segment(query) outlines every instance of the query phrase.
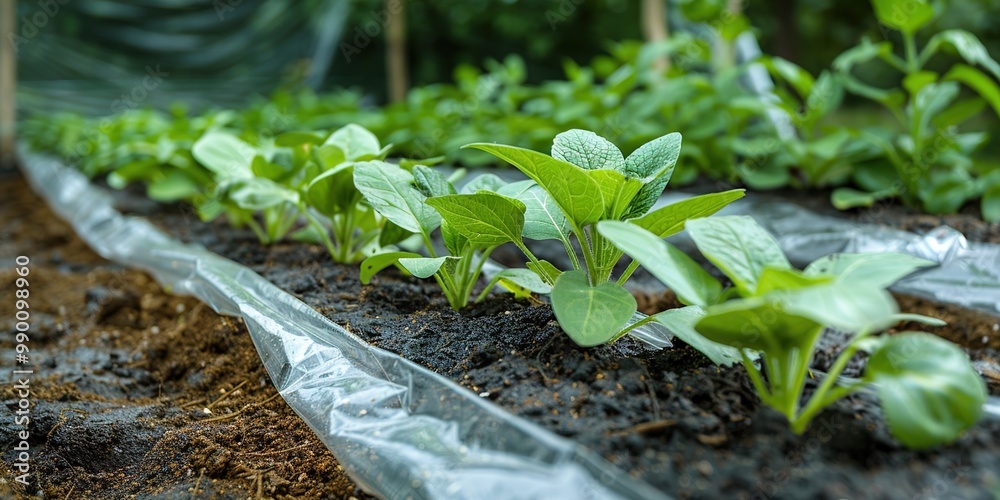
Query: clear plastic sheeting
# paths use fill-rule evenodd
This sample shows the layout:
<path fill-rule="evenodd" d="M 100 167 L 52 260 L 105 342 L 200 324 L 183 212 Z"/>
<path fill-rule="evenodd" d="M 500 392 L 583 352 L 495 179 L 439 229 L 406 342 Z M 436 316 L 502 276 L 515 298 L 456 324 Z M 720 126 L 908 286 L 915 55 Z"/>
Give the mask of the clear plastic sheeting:
<path fill-rule="evenodd" d="M 1000 315 L 1000 245 L 970 242 L 958 231 L 950 227 L 943 226 L 921 235 L 885 226 L 862 224 L 841 218 L 819 215 L 793 203 L 758 194 L 730 204 L 719 214 L 751 216 L 774 236 L 792 263 L 801 267 L 818 258 L 834 253 L 895 252 L 906 253 L 937 262 L 938 266 L 921 271 L 898 282 L 892 290 Z M 670 240 L 690 252 L 694 249 L 693 242 L 682 232 Z M 681 193 L 672 193 L 661 198 L 657 207 L 678 201 L 689 196 Z"/>
<path fill-rule="evenodd" d="M 49 158 L 21 150 L 22 168 L 29 182 L 99 255 L 122 264 L 145 270 L 172 292 L 194 295 L 220 313 L 243 317 L 267 371 L 280 394 L 334 453 L 341 464 L 365 490 L 387 498 L 603 498 L 664 498 L 663 494 L 617 470 L 602 459 L 578 445 L 512 415 L 454 383 L 396 355 L 374 348 L 247 268 L 212 253 L 201 247 L 176 242 L 145 221 L 115 212 L 108 195 L 90 184 L 81 174 Z"/>

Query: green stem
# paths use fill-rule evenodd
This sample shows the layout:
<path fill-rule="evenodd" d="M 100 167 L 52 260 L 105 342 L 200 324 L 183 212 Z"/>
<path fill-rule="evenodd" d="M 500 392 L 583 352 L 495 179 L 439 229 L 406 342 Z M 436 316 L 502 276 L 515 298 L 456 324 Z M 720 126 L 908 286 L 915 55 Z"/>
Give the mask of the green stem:
<path fill-rule="evenodd" d="M 639 267 L 639 261 L 633 260 L 628 266 L 619 278 L 617 282 L 618 285 L 623 286 L 631 276 Z"/>
<path fill-rule="evenodd" d="M 266 245 L 271 243 L 269 236 L 267 234 L 257 221 L 256 221 L 251 214 L 251 217 L 247 218 L 247 224 L 259 239 L 261 243 Z"/>
<path fill-rule="evenodd" d="M 906 63 L 906 73 L 911 74 L 920 70 L 920 63 L 918 59 L 915 44 L 915 36 L 911 33 L 904 33 L 904 39 Z"/>
<path fill-rule="evenodd" d="M 869 331 L 861 331 L 839 355 L 826 376 L 803 409 L 796 418 L 791 421 L 791 430 L 797 434 L 801 434 L 815 416 L 824 407 L 832 402 L 826 397 L 828 392 L 833 389 L 839 376 L 857 351 L 859 347 L 857 341 L 869 335 Z M 855 386 L 848 389 L 853 390 Z"/>
<path fill-rule="evenodd" d="M 748 349 L 741 349 L 740 352 L 744 366 L 753 384 L 764 403 L 774 407 L 774 400 L 771 391 L 765 383 L 760 373 L 747 353 Z"/>
<path fill-rule="evenodd" d="M 314 227 L 321 237 L 324 245 L 328 252 L 335 261 L 337 261 L 337 250 L 333 242 L 330 238 L 325 227 L 309 212 L 308 208 L 304 204 L 300 206 L 300 210 L 305 216 L 309 224 Z"/>
<path fill-rule="evenodd" d="M 354 210 L 351 208 L 340 222 L 338 238 L 339 252 L 338 262 L 349 262 L 353 246 L 354 222 Z"/>
<path fill-rule="evenodd" d="M 482 252 L 481 257 L 473 269 L 472 274 L 467 283 L 467 288 L 464 292 L 464 296 L 468 298 L 472 295 L 472 290 L 477 282 L 482 271 L 482 268 L 488 259 L 488 257 L 495 247 L 490 247 Z M 480 298 L 477 298 L 477 303 L 481 298 L 485 295 L 481 295 Z M 489 290 L 489 286 L 484 292 L 484 294 Z"/>
<path fill-rule="evenodd" d="M 623 337 L 631 331 L 641 326 L 656 320 L 655 314 L 651 316 L 648 316 L 628 326 L 613 336 L 607 343 L 613 343 Z"/>
<path fill-rule="evenodd" d="M 561 235 L 560 239 L 563 244 L 565 250 L 570 260 L 574 270 L 580 270 L 581 268 L 579 258 L 569 238 L 565 235 Z"/>
<path fill-rule="evenodd" d="M 597 286 L 593 281 L 595 269 L 595 265 L 593 255 L 590 246 L 590 241 L 587 234 L 573 221 L 571 221 L 572 229 L 578 240 L 579 241 L 583 251 L 584 259 L 588 273 L 588 277 L 590 280 L 592 286 Z"/>

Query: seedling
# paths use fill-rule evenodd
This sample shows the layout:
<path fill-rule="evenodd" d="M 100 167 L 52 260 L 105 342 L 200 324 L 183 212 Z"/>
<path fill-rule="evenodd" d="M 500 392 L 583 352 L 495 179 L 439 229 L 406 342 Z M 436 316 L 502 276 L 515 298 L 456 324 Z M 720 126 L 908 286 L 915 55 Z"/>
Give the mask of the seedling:
<path fill-rule="evenodd" d="M 486 190 L 458 194 L 454 186 L 441 173 L 422 165 L 413 166 L 412 171 L 380 161 L 357 163 L 354 172 L 354 182 L 369 204 L 380 214 L 403 230 L 419 235 L 429 256 L 403 251 L 388 251 L 368 257 L 361 265 L 361 281 L 367 284 L 373 275 L 390 265 L 397 265 L 419 278 L 434 277 L 453 309 L 460 310 L 466 306 L 490 254 L 497 246 L 509 242 L 520 243 L 525 221 L 525 205 L 518 200 Z M 523 270 L 507 270 L 494 280 L 515 283 L 524 289 L 546 294 L 550 288 Z M 439 253 L 432 241 L 432 233 L 439 228 L 445 251 Z M 472 185 L 482 184 L 473 179 Z M 476 299 L 481 301 L 485 292 Z"/>
<path fill-rule="evenodd" d="M 800 271 L 793 269 L 772 237 L 749 217 L 719 217 L 687 221 L 687 228 L 702 254 L 731 279 L 734 287 L 727 292 L 694 261 L 654 235 L 629 224 L 602 222 L 600 230 L 676 292 L 681 301 L 705 308 L 693 328 L 709 341 L 737 350 L 762 401 L 785 415 L 793 431 L 801 434 L 820 411 L 842 397 L 874 385 L 882 404 L 891 432 L 901 443 L 913 448 L 928 448 L 952 441 L 979 419 L 986 394 L 984 384 L 960 348 L 936 336 L 915 332 L 872 336 L 902 320 L 941 325 L 942 321 L 917 315 L 901 314 L 886 287 L 932 262 L 902 254 L 837 254 L 819 259 Z M 818 339 L 827 327 L 854 334 L 828 373 L 804 405 L 800 401 Z M 862 380 L 839 381 L 843 370 L 860 349 L 871 354 Z M 760 353 L 763 370 L 758 369 L 752 356 Z M 724 301 L 729 295 L 739 295 L 739 299 Z"/>
<path fill-rule="evenodd" d="M 871 168 L 858 171 L 855 178 L 868 192 L 845 188 L 833 192 L 832 203 L 839 208 L 870 205 L 881 198 L 900 197 L 907 203 L 931 213 L 953 213 L 968 201 L 981 197 L 983 218 L 989 221 L 1000 221 L 1000 169 L 973 161 L 972 154 L 987 141 L 985 133 L 957 132 L 958 127 L 980 112 L 988 103 L 1000 117 L 1000 67 L 974 35 L 962 30 L 946 30 L 933 35 L 921 51 L 916 50 L 916 33 L 928 24 L 936 14 L 932 3 L 921 0 L 873 0 L 876 15 L 882 25 L 901 32 L 904 44 L 903 57 L 897 56 L 890 41 L 874 43 L 867 41 L 841 54 L 832 65 L 844 77 L 847 90 L 884 105 L 899 122 L 902 131 L 874 130 L 864 134 L 868 140 L 884 151 L 893 172 Z M 857 79 L 852 73 L 854 66 L 878 59 L 903 74 L 902 88 L 885 89 L 872 86 Z M 944 48 L 952 49 L 965 62 L 953 65 L 944 75 L 927 69 L 928 63 Z M 959 98 L 960 83 L 972 89 L 977 96 Z"/>
<path fill-rule="evenodd" d="M 555 136 L 551 156 L 514 146 L 479 143 L 466 146 L 485 151 L 512 164 L 529 177 L 542 191 L 526 189 L 517 197 L 526 205 L 531 204 L 533 209 L 525 212 L 524 238 L 561 240 L 573 269 L 562 272 L 546 261 L 538 260 L 524 244 L 519 246 L 529 260 L 528 267 L 537 273 L 544 282 L 552 285 L 552 307 L 561 326 L 571 338 L 581 346 L 593 346 L 615 340 L 628 331 L 627 325 L 636 310 L 636 301 L 623 286 L 640 263 L 633 261 L 616 281 L 610 281 L 613 270 L 623 255 L 609 240 L 596 231 L 595 226 L 599 221 L 628 221 L 653 232 L 661 238 L 682 231 L 686 219 L 710 215 L 744 195 L 742 189 L 700 196 L 649 212 L 669 181 L 680 152 L 681 136 L 677 133 L 669 134 L 643 145 L 627 158 L 609 141 L 589 131 L 571 130 Z M 575 239 L 582 250 L 582 264 L 570 237 Z"/>

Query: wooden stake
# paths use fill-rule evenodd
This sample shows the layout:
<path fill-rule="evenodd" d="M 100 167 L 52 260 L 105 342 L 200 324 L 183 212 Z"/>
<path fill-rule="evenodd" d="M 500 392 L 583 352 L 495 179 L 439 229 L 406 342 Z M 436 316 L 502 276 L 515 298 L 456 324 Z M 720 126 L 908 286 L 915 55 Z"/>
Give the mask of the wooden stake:
<path fill-rule="evenodd" d="M 405 100 L 408 87 L 408 71 L 406 55 L 406 9 L 405 0 L 386 0 L 385 7 L 388 13 L 387 34 L 387 51 L 386 58 L 389 94 L 391 102 L 399 102 Z"/>
<path fill-rule="evenodd" d="M 663 41 L 667 40 L 669 36 L 669 29 L 667 23 L 665 0 L 643 0 L 641 11 L 642 30 L 646 43 Z M 664 72 L 669 69 L 670 61 L 665 55 L 656 59 L 653 66 L 654 70 L 660 73 Z"/>
<path fill-rule="evenodd" d="M 0 4 L 0 164 L 7 165 L 13 163 L 15 154 L 16 104 L 15 92 L 16 86 L 16 58 L 13 37 L 16 33 L 16 22 L 17 2 L 13 0 L 3 0 Z"/>

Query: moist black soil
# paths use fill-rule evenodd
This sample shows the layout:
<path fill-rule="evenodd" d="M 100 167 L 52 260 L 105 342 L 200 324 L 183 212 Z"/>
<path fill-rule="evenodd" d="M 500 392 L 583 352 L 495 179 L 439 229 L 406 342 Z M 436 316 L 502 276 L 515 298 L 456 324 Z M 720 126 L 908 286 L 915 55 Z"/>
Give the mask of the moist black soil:
<path fill-rule="evenodd" d="M 397 353 L 461 383 L 464 387 L 512 412 L 589 447 L 626 472 L 680 498 L 993 498 L 1000 494 L 1000 420 L 984 420 L 955 443 L 929 452 L 911 452 L 892 440 L 882 420 L 876 398 L 866 393 L 845 398 L 820 415 L 802 437 L 792 434 L 781 416 L 761 405 L 742 367 L 715 367 L 698 352 L 679 342 L 672 348 L 654 352 L 627 338 L 614 345 L 582 350 L 562 334 L 549 307 L 536 301 L 517 301 L 497 293 L 459 313 L 451 310 L 432 282 L 413 279 L 390 270 L 378 275 L 369 286 L 360 285 L 357 267 L 335 265 L 320 247 L 299 244 L 258 246 L 250 232 L 230 228 L 221 223 L 199 224 L 187 208 L 160 210 L 153 220 L 183 240 L 201 243 L 213 251 L 243 263 L 372 344 Z M 1000 318 L 909 297 L 900 297 L 902 310 L 944 317 L 949 326 L 924 329 L 962 344 L 988 380 L 991 394 L 999 394 Z M 647 314 L 678 305 L 669 294 L 639 297 Z M 838 344 L 835 332 L 829 334 L 814 367 L 826 369 Z"/>
<path fill-rule="evenodd" d="M 4 291 L 0 312 L 3 383 L 0 387 L 3 476 L 0 482 L 0 498 L 21 498 L 367 498 L 343 472 L 334 457 L 277 394 L 241 321 L 220 317 L 194 299 L 167 295 L 148 275 L 124 269 L 97 256 L 18 178 L 0 178 L 0 278 Z M 31 369 L 30 473 L 27 487 L 15 481 L 15 435 L 24 428 L 13 421 L 20 399 L 10 372 L 14 369 L 14 258 L 20 254 L 30 257 L 30 364 L 16 366 Z"/>

